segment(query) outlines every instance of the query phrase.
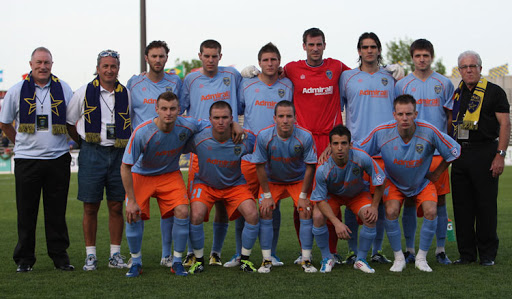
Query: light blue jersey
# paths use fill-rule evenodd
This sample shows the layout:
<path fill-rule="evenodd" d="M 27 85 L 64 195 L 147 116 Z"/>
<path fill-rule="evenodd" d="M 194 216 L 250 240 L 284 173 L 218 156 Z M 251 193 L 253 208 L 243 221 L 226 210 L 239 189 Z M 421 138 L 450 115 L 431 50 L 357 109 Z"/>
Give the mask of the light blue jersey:
<path fill-rule="evenodd" d="M 460 154 L 460 145 L 447 135 L 441 132 L 431 124 L 418 119 L 415 121 L 416 127 L 414 135 L 410 141 L 406 144 L 400 136 L 398 132 L 396 121 L 389 122 L 381 125 L 374 129 L 365 139 L 353 145 L 362 149 L 371 155 L 381 154 L 385 165 L 385 171 L 386 175 L 399 190 L 406 196 L 411 197 L 420 193 L 427 185 L 429 181 L 425 177 L 429 170 L 435 150 L 437 149 L 445 161 L 450 162 L 458 158 Z"/>
<path fill-rule="evenodd" d="M 311 196 L 311 201 L 319 201 L 326 200 L 328 193 L 340 196 L 352 198 L 364 191 L 369 192 L 368 182 L 364 178 L 364 171 L 371 177 L 373 186 L 379 186 L 383 184 L 386 177 L 383 171 L 375 161 L 365 152 L 356 148 L 352 148 L 349 152 L 348 163 L 343 167 L 339 167 L 335 162 L 331 156 L 327 162 L 319 166 L 316 171 L 315 182 L 315 186 Z"/>
<path fill-rule="evenodd" d="M 246 183 L 241 171 L 241 160 L 242 156 L 253 152 L 255 137 L 252 132 L 246 131 L 247 138 L 240 144 L 236 144 L 230 139 L 222 143 L 213 138 L 211 126 L 209 127 L 194 136 L 187 146 L 187 151 L 191 151 L 198 156 L 199 171 L 194 178 L 194 184 L 201 183 L 217 189 L 222 189 Z"/>
<path fill-rule="evenodd" d="M 238 121 L 238 105 L 237 90 L 241 81 L 241 75 L 234 67 L 218 67 L 218 73 L 212 78 L 204 75 L 199 71 L 189 74 L 185 78 L 183 85 L 182 94 L 180 101 L 181 113 L 187 110 L 187 115 L 197 118 L 209 119 L 209 111 L 210 107 L 215 101 L 222 100 L 228 102 L 232 107 L 234 121 Z"/>
<path fill-rule="evenodd" d="M 185 145 L 192 135 L 211 125 L 208 121 L 199 121 L 193 118 L 179 116 L 176 120 L 175 125 L 171 132 L 167 133 L 161 131 L 155 124 L 153 119 L 145 121 L 134 130 L 130 138 L 123 157 L 123 164 L 133 165 L 132 172 L 148 176 L 159 175 L 176 171 L 180 169 L 179 164 L 180 156 L 183 152 Z"/>
<path fill-rule="evenodd" d="M 374 128 L 383 123 L 393 120 L 393 103 L 395 96 L 394 85 L 395 87 L 395 80 L 386 70 L 382 68 L 377 72 L 372 74 L 362 71 L 358 68 L 343 72 L 340 78 L 341 100 L 341 109 L 346 108 L 346 125 L 352 135 L 352 139 L 357 141 L 363 138 L 371 132 Z"/>
<path fill-rule="evenodd" d="M 145 75 L 135 75 L 127 82 L 127 88 L 130 90 L 132 102 L 131 108 L 132 124 L 133 128 L 137 127 L 138 125 L 147 120 L 156 117 L 157 115 L 155 108 L 157 99 L 160 94 L 167 91 L 171 91 L 180 98 L 182 82 L 180 78 L 177 75 L 165 73 L 164 78 L 158 82 L 153 82 Z"/>
<path fill-rule="evenodd" d="M 312 134 L 308 131 L 299 126 L 295 125 L 291 136 L 287 139 L 283 139 L 278 136 L 276 126 L 273 125 L 259 132 L 252 158 L 252 162 L 257 164 L 266 163 L 267 178 L 270 182 L 281 183 L 290 183 L 303 180 L 306 168 L 306 164 L 317 164 L 317 154 Z"/>
<path fill-rule="evenodd" d="M 407 76 L 396 83 L 395 89 L 396 95 L 411 94 L 417 102 L 416 110 L 418 111 L 418 118 L 426 121 L 434 125 L 439 130 L 444 133 L 447 133 L 447 117 L 444 109 L 452 110 L 453 104 L 452 98 L 454 91 L 454 87 L 450 80 L 436 72 L 433 72 L 431 76 L 424 81 L 420 80 L 412 73 Z"/>

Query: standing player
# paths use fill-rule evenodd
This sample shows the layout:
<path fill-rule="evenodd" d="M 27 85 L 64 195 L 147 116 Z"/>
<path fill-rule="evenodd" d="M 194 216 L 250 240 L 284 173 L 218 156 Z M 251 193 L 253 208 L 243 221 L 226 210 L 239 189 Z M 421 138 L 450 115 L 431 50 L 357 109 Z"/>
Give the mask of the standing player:
<path fill-rule="evenodd" d="M 420 234 L 419 250 L 415 262 L 415 266 L 422 271 L 431 272 L 432 270 L 427 263 L 426 256 L 433 239 L 437 224 L 437 194 L 433 183 L 437 181 L 450 162 L 458 158 L 460 154 L 460 146 L 452 138 L 438 130 L 433 126 L 420 120 L 416 121 L 417 113 L 416 108 L 416 101 L 411 95 L 401 95 L 394 100 L 394 114 L 395 121 L 382 124 L 372 131 L 369 136 L 359 143 L 359 147 L 372 155 L 381 154 L 385 164 L 385 171 L 388 179 L 383 199 L 386 210 L 386 227 L 387 235 L 394 253 L 395 259 L 390 271 L 397 272 L 402 272 L 406 265 L 404 254 L 401 250 L 401 234 L 398 218 L 403 200 L 407 197 L 414 198 L 418 216 L 425 216 Z M 444 159 L 433 172 L 428 172 L 436 148 Z"/>
<path fill-rule="evenodd" d="M 237 121 L 238 117 L 238 105 L 237 90 L 241 80 L 241 76 L 235 68 L 231 67 L 219 67 L 218 64 L 222 57 L 220 43 L 214 40 L 206 40 L 201 43 L 199 57 L 202 63 L 202 68 L 197 72 L 192 73 L 186 76 L 183 86 L 182 95 L 180 99 L 181 107 L 181 112 L 187 111 L 187 115 L 200 119 L 208 119 L 209 115 L 209 109 L 214 102 L 221 100 L 225 101 L 229 103 L 233 112 L 232 115 Z M 223 244 L 228 228 L 228 220 L 226 214 L 226 210 L 222 202 L 215 203 L 216 209 L 216 213 L 213 226 L 214 230 L 213 243 L 210 256 L 210 265 L 222 265 L 220 257 Z M 188 178 L 188 190 L 191 191 L 194 175 L 199 171 L 198 167 L 197 157 L 193 154 L 191 154 Z M 194 256 L 191 254 L 189 245 L 189 251 L 185 265 L 190 267 L 194 262 Z"/>
<path fill-rule="evenodd" d="M 156 40 L 151 42 L 145 49 L 145 59 L 149 66 L 149 73 L 142 75 L 135 75 L 127 82 L 127 87 L 130 91 L 132 99 L 132 127 L 135 128 L 144 121 L 156 117 L 155 104 L 159 95 L 167 91 L 172 91 L 179 99 L 182 81 L 177 75 L 165 73 L 164 69 L 168 58 L 169 48 L 165 41 Z M 172 246 L 172 234 L 173 216 L 161 220 L 162 254 L 160 264 L 167 267 L 172 267 L 172 262 L 171 248 Z"/>
<path fill-rule="evenodd" d="M 248 138 L 241 144 L 235 144 L 231 139 L 231 124 L 233 120 L 231 107 L 226 101 L 217 101 L 210 108 L 210 121 L 213 125 L 192 138 L 189 148 L 196 153 L 199 164 L 199 170 L 194 179 L 193 189 L 191 199 L 191 214 L 190 237 L 196 261 L 189 269 L 189 273 L 194 274 L 204 271 L 204 235 L 203 222 L 208 220 L 209 213 L 215 202 L 224 201 L 230 221 L 241 215 L 245 218 L 244 228 L 242 234 L 241 264 L 240 269 L 246 272 L 256 272 L 254 265 L 249 260 L 252 248 L 258 236 L 259 229 L 258 214 L 254 199 L 241 172 L 241 156 L 253 152 L 254 142 L 254 136 L 248 131 Z"/>
<path fill-rule="evenodd" d="M 294 207 L 299 210 L 300 222 L 300 238 L 302 249 L 302 267 L 305 272 L 312 273 L 318 271 L 311 263 L 311 252 L 313 244 L 311 206 L 306 197 L 311 190 L 317 159 L 314 141 L 311 133 L 296 125 L 294 105 L 288 101 L 280 101 L 275 107 L 274 120 L 276 124 L 268 127 L 259 132 L 252 161 L 256 164 L 256 170 L 261 187 L 260 206 L 260 216 L 261 220 L 260 231 L 260 241 L 263 254 L 263 263 L 257 272 L 264 273 L 270 272 L 272 266 L 271 249 L 273 235 L 272 222 L 272 211 L 280 200 L 291 196 L 294 202 Z"/>
<path fill-rule="evenodd" d="M 388 71 L 381 67 L 382 58 L 381 54 L 382 48 L 381 43 L 377 35 L 372 32 L 365 32 L 359 38 L 357 46 L 360 64 L 359 68 L 343 72 L 340 79 L 341 103 L 342 109 L 346 108 L 346 125 L 352 135 L 352 139 L 357 141 L 362 139 L 370 133 L 374 128 L 383 123 L 393 120 L 393 105 L 395 80 Z M 345 209 L 345 223 L 353 233 L 348 241 L 350 252 L 346 260 L 346 264 L 352 264 L 356 261 L 357 245 L 357 234 L 359 226 L 355 215 L 351 209 Z M 379 216 L 377 222 L 377 235 L 373 244 L 372 261 L 383 263 L 391 263 L 381 252 L 384 234 L 384 204 L 379 207 Z M 371 157 L 384 169 L 384 164 L 381 157 Z M 373 184 L 369 191 L 373 194 Z"/>
<path fill-rule="evenodd" d="M 454 90 L 454 86 L 449 79 L 432 70 L 431 65 L 434 58 L 434 47 L 428 40 L 422 39 L 418 39 L 411 44 L 410 48 L 410 52 L 415 68 L 414 72 L 401 80 L 396 85 L 396 95 L 409 94 L 416 98 L 417 104 L 418 118 L 427 121 L 436 127 L 440 131 L 446 134 L 449 126 L 448 122 L 451 118 L 451 112 L 453 104 L 452 98 Z M 450 193 L 450 188 L 448 170 L 445 170 L 435 185 L 438 197 L 437 207 L 438 221 L 436 232 L 437 239 L 436 258 L 439 263 L 444 264 L 452 263 L 446 255 L 445 250 L 446 233 L 448 221 L 448 217 L 446 209 L 446 194 Z M 405 254 L 407 263 L 413 263 L 415 259 L 415 245 L 416 219 L 414 202 L 406 199 L 402 220 L 406 242 L 406 250 Z M 429 170 L 433 172 L 443 159 L 439 152 L 436 152 Z"/>
<path fill-rule="evenodd" d="M 340 212 L 340 206 L 345 205 L 358 216 L 357 220 L 364 225 L 360 235 L 359 247 L 354 267 L 366 273 L 372 273 L 376 271 L 370 267 L 366 261 L 367 254 L 376 235 L 375 227 L 378 216 L 378 208 L 384 189 L 385 176 L 381 168 L 372 159 L 368 154 L 358 149 L 352 149 L 351 134 L 346 127 L 339 125 L 332 129 L 329 136 L 330 140 L 331 156 L 326 163 L 319 166 L 316 173 L 316 183 L 310 200 L 316 203 L 313 216 L 314 220 L 313 232 L 323 256 L 321 273 L 331 272 L 334 263 L 328 247 L 328 230 L 326 226 L 326 219 L 331 220 L 335 227 L 337 238 L 349 239 L 352 231 L 335 216 Z M 367 181 L 363 178 L 365 172 L 370 177 L 375 190 L 372 200 Z"/>

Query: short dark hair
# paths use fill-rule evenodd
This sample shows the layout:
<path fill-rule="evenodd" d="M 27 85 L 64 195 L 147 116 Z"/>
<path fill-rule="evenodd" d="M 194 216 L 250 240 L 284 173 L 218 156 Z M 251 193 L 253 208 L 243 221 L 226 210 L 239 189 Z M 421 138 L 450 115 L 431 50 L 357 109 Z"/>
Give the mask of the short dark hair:
<path fill-rule="evenodd" d="M 274 114 L 275 115 L 277 115 L 277 111 L 278 107 L 291 107 L 293 111 L 294 116 L 295 114 L 295 108 L 293 103 L 289 101 L 285 100 L 283 100 L 279 102 L 275 105 Z"/>
<path fill-rule="evenodd" d="M 221 53 L 221 44 L 215 40 L 211 39 L 210 39 L 202 42 L 200 46 L 200 53 L 203 53 L 203 49 L 206 48 L 214 49 L 218 49 L 218 52 Z"/>
<path fill-rule="evenodd" d="M 263 54 L 266 53 L 275 53 L 278 57 L 279 60 L 281 60 L 281 56 L 279 51 L 278 48 L 272 43 L 270 42 L 268 43 L 262 47 L 258 53 L 258 61 L 260 61 Z"/>
<path fill-rule="evenodd" d="M 317 28 L 314 27 L 307 30 L 303 33 L 303 43 L 306 44 L 307 38 L 308 36 L 312 37 L 316 37 L 321 36 L 324 44 L 325 42 L 325 36 L 323 32 L 318 28 Z"/>
<path fill-rule="evenodd" d="M 360 36 L 358 41 L 357 48 L 359 50 L 361 50 L 362 45 L 362 41 L 365 39 L 372 39 L 376 44 L 379 51 L 382 51 L 382 46 L 380 41 L 378 37 L 375 33 L 371 32 L 365 32 Z M 381 54 L 379 54 L 377 59 L 379 66 L 382 62 L 382 58 Z M 362 63 L 361 58 L 360 56 L 358 60 L 360 63 L 360 67 Z"/>
<path fill-rule="evenodd" d="M 231 115 L 232 113 L 232 108 L 229 103 L 228 103 L 225 101 L 215 101 L 210 107 L 209 112 L 210 117 L 212 113 L 213 108 L 214 109 L 221 109 L 228 108 L 230 112 Z"/>
<path fill-rule="evenodd" d="M 425 39 L 418 39 L 412 43 L 410 47 L 410 54 L 412 58 L 415 50 L 427 50 L 431 55 L 433 59 L 434 57 L 434 49 L 433 44 L 429 41 Z"/>
<path fill-rule="evenodd" d="M 156 41 L 152 41 L 146 48 L 145 51 L 145 55 L 147 56 L 149 52 L 149 50 L 156 48 L 164 48 L 166 52 L 166 54 L 168 54 L 170 50 L 166 42 L 165 41 L 155 40 Z"/>
<path fill-rule="evenodd" d="M 33 50 L 32 54 L 31 55 L 31 60 L 34 55 L 36 53 L 34 52 L 41 51 L 48 53 L 52 58 L 53 59 L 52 55 L 49 49 L 45 48 L 47 47 L 40 46 Z"/>
<path fill-rule="evenodd" d="M 413 104 L 414 107 L 414 111 L 416 111 L 416 101 L 414 97 L 412 95 L 408 94 L 404 94 L 395 98 L 395 99 L 393 103 L 393 108 L 395 109 L 397 104 Z"/>
<path fill-rule="evenodd" d="M 343 136 L 347 136 L 349 144 L 351 141 L 351 133 L 349 129 L 345 126 L 343 125 L 337 125 L 330 131 L 329 136 L 329 140 L 330 144 L 332 142 L 332 138 L 334 135 Z"/>
<path fill-rule="evenodd" d="M 161 93 L 158 97 L 156 102 L 158 106 L 158 102 L 161 100 L 164 100 L 169 102 L 174 100 L 177 101 L 179 106 L 179 100 L 177 96 L 177 95 L 170 91 L 166 91 L 166 92 Z"/>

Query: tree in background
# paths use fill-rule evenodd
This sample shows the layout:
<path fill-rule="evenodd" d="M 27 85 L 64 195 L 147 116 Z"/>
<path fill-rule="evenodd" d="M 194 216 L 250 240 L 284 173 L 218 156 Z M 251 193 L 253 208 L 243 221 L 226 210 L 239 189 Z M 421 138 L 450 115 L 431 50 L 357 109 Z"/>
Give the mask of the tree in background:
<path fill-rule="evenodd" d="M 406 75 L 410 72 L 414 71 L 414 66 L 409 50 L 413 40 L 407 37 L 406 38 L 393 41 L 386 43 L 386 64 L 392 64 L 400 62 L 404 70 Z M 435 59 L 432 66 L 433 70 L 445 76 L 446 71 L 446 67 L 442 64 L 442 59 Z"/>
<path fill-rule="evenodd" d="M 180 60 L 178 57 L 175 61 L 175 64 L 176 66 L 183 65 L 183 70 L 185 75 L 187 75 L 191 70 L 196 68 L 200 68 L 202 65 L 201 61 L 197 59 L 192 59 L 188 61 L 186 60 Z"/>

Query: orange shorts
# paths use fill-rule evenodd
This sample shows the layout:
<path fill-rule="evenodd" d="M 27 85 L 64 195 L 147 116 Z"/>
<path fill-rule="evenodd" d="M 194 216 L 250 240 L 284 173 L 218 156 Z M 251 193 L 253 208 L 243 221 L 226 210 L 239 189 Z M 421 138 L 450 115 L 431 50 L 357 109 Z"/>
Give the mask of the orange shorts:
<path fill-rule="evenodd" d="M 350 197 L 341 196 L 328 193 L 327 197 L 327 201 L 336 216 L 340 213 L 340 208 L 343 204 L 352 211 L 356 216 L 358 222 L 361 226 L 363 223 L 358 214 L 361 209 L 366 206 L 370 206 L 372 203 L 372 195 L 368 192 L 362 192 L 355 197 L 350 198 Z"/>
<path fill-rule="evenodd" d="M 438 181 L 434 183 L 437 193 L 438 196 L 443 195 L 450 193 L 450 187 L 449 176 L 448 167 L 441 175 Z M 429 171 L 433 172 L 443 160 L 442 156 L 438 155 L 434 155 Z"/>
<path fill-rule="evenodd" d="M 373 185 L 371 180 L 369 176 L 365 171 L 363 179 L 368 182 L 369 182 L 370 186 L 370 193 L 373 194 L 375 193 L 375 186 Z M 382 157 L 375 157 L 375 156 L 371 158 L 378 164 L 380 168 L 384 171 L 385 166 Z"/>
<path fill-rule="evenodd" d="M 433 201 L 437 203 L 437 196 L 436 189 L 433 183 L 429 182 L 428 184 L 420 193 L 413 197 L 410 197 L 416 202 L 417 216 L 419 217 L 423 217 L 423 210 L 421 207 L 422 203 L 426 201 Z M 406 197 L 390 180 L 386 180 L 386 188 L 383 197 L 383 201 L 384 203 L 389 200 L 399 200 L 401 205 L 402 205 Z"/>
<path fill-rule="evenodd" d="M 260 187 L 259 181 L 257 175 L 256 168 L 256 164 L 246 161 L 242 159 L 241 162 L 241 170 L 244 177 L 247 182 L 249 189 L 253 195 L 254 198 L 257 198 Z"/>
<path fill-rule="evenodd" d="M 205 216 L 204 221 L 208 222 L 211 209 L 216 201 L 223 201 L 225 205 L 230 221 L 237 219 L 241 215 L 237 209 L 240 204 L 246 200 L 254 200 L 254 199 L 247 185 L 239 185 L 222 189 L 218 189 L 199 183 L 194 185 L 191 198 L 191 203 L 198 201 L 204 203 L 208 208 L 208 212 Z"/>
<path fill-rule="evenodd" d="M 303 181 L 299 181 L 292 183 L 274 183 L 270 182 L 268 183 L 269 187 L 271 193 L 275 203 L 277 204 L 279 200 L 289 197 L 291 197 L 294 203 L 294 206 L 297 207 L 300 193 L 302 192 Z M 259 194 L 259 204 L 263 199 L 263 191 L 260 187 Z M 309 198 L 311 194 L 308 194 Z"/>
<path fill-rule="evenodd" d="M 150 197 L 155 197 L 157 200 L 162 218 L 167 218 L 173 216 L 173 211 L 175 207 L 183 204 L 188 205 L 188 200 L 187 191 L 180 170 L 173 172 L 155 176 L 148 176 L 132 173 L 134 193 L 135 193 L 135 198 L 141 210 L 141 219 L 146 220 L 150 219 Z"/>
<path fill-rule="evenodd" d="M 188 188 L 188 196 L 191 198 L 192 191 L 193 187 L 193 183 L 195 175 L 199 171 L 199 167 L 197 155 L 196 155 L 192 153 L 190 155 L 189 167 L 187 184 Z"/>

